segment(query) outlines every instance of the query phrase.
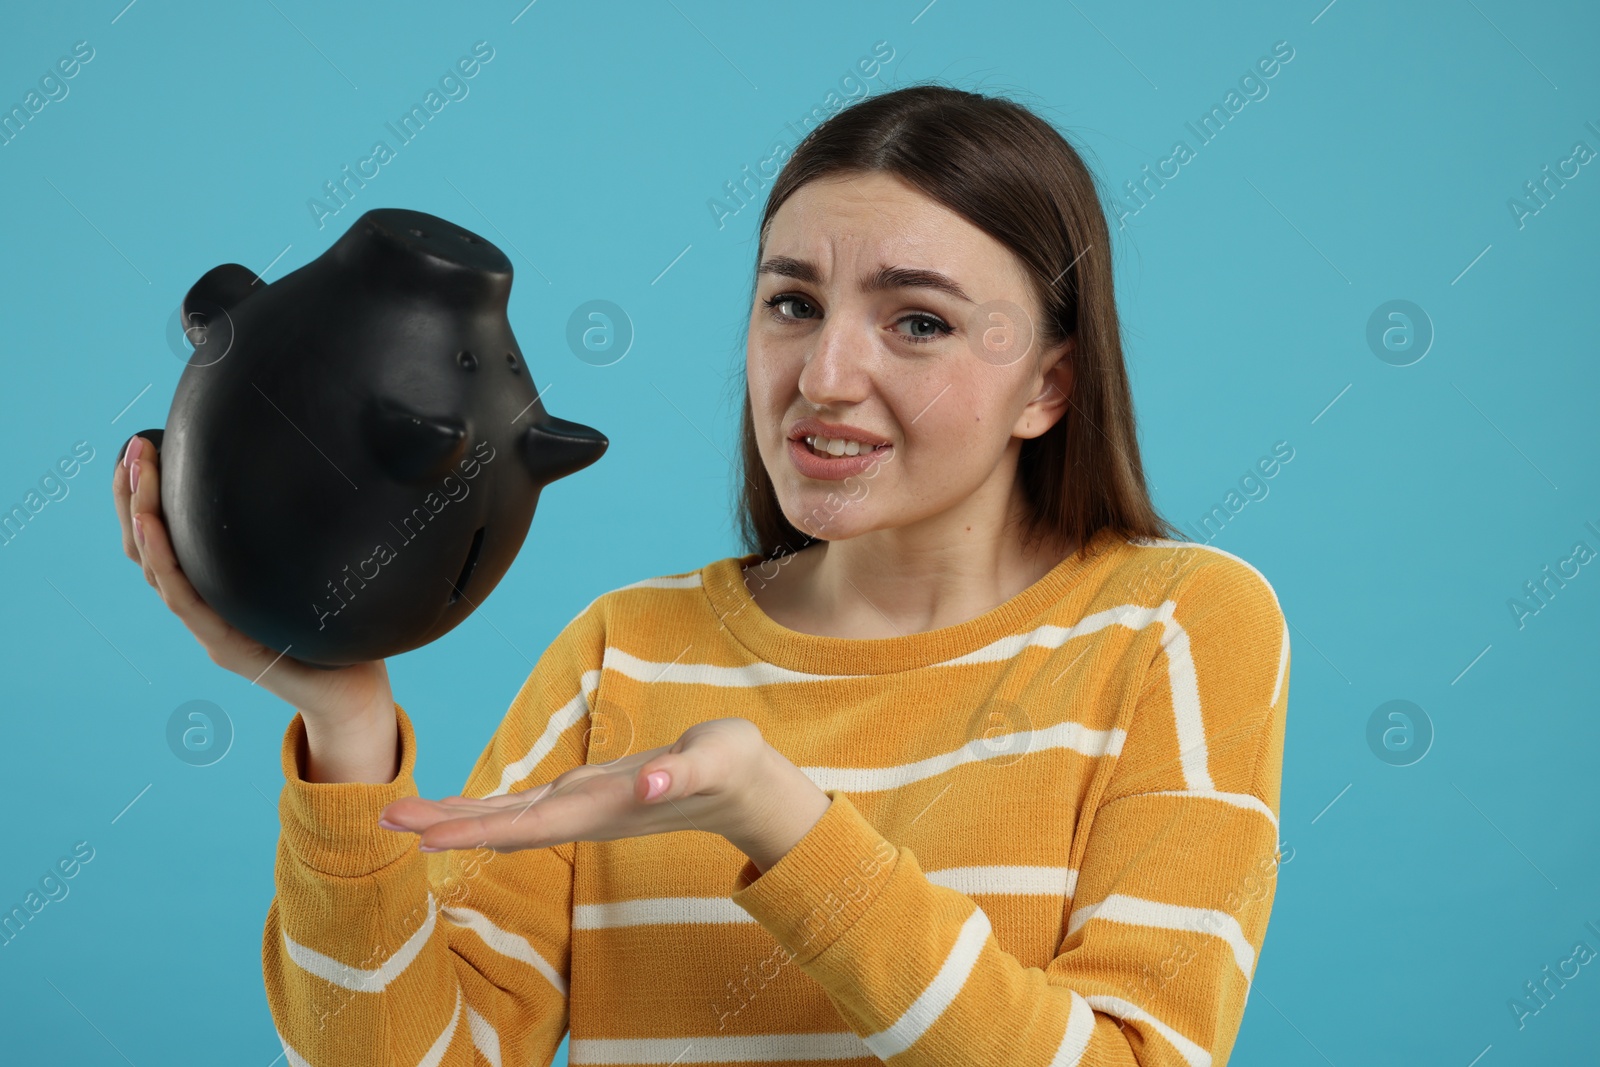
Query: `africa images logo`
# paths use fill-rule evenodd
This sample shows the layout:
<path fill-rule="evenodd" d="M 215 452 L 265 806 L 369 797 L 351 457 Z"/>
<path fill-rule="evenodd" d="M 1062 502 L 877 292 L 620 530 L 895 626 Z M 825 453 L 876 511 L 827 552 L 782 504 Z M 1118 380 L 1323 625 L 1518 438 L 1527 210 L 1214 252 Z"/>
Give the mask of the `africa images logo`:
<path fill-rule="evenodd" d="M 423 531 L 429 522 L 450 503 L 464 500 L 472 490 L 468 484 L 481 470 L 480 462 L 485 465 L 494 459 L 497 453 L 488 441 L 480 441 L 474 448 L 475 458 L 469 455 L 459 461 L 460 477 L 453 473 L 446 475 L 438 489 L 430 490 L 421 503 L 400 521 L 401 525 L 390 524 L 401 536 L 401 545 L 411 544 Z M 398 550 L 387 540 L 376 545 L 372 555 L 358 562 L 354 574 L 346 563 L 340 583 L 350 600 L 372 580 L 380 575 L 382 566 L 398 558 Z M 347 605 L 346 596 L 340 594 L 339 588 L 331 578 L 326 584 L 331 594 L 322 604 L 313 602 L 311 606 L 319 621 L 319 630 L 325 629 L 328 617 L 338 615 Z"/>

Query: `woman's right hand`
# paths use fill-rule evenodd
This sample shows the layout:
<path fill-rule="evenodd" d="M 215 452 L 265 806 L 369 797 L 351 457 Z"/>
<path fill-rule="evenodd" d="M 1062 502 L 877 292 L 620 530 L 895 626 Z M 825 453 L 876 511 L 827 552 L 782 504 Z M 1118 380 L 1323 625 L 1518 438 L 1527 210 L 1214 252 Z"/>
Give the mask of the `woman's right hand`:
<path fill-rule="evenodd" d="M 297 708 L 305 721 L 310 745 L 317 750 L 319 736 L 330 739 L 322 761 L 333 774 L 391 765 L 392 740 L 385 753 L 333 752 L 333 742 L 360 746 L 365 735 L 380 745 L 393 736 L 394 706 L 385 661 L 377 660 L 330 670 L 311 667 L 267 647 L 226 622 L 195 591 L 178 565 L 162 518 L 157 450 L 149 440 L 136 435 L 128 442 L 122 461 L 114 468 L 113 489 L 125 555 L 141 565 L 146 580 L 197 639 L 214 663 L 251 680 Z M 321 777 L 307 780 L 392 780 L 393 772 L 386 777 L 376 778 Z"/>

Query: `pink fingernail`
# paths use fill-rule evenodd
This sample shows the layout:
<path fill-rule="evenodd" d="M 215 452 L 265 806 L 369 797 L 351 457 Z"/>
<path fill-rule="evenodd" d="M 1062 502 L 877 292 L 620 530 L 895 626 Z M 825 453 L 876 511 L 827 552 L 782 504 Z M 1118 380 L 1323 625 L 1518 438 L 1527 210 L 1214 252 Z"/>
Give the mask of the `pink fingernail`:
<path fill-rule="evenodd" d="M 663 794 L 670 783 L 670 777 L 666 771 L 651 772 L 647 777 L 647 788 L 646 799 L 653 799 Z"/>
<path fill-rule="evenodd" d="M 138 515 L 133 515 L 132 522 L 136 538 L 140 544 L 144 544 L 145 540 L 142 524 L 142 517 Z"/>
<path fill-rule="evenodd" d="M 123 462 L 124 466 L 131 468 L 132 463 L 137 458 L 144 439 L 135 436 L 129 443 L 125 451 Z"/>
<path fill-rule="evenodd" d="M 129 483 L 130 493 L 136 492 L 141 464 L 136 460 L 130 465 Z"/>

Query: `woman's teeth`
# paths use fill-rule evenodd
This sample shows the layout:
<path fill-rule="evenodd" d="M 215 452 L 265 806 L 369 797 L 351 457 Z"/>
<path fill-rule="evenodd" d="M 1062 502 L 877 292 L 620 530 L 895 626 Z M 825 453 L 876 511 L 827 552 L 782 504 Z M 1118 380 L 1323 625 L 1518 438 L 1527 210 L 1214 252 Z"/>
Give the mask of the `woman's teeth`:
<path fill-rule="evenodd" d="M 870 446 L 853 440 L 831 439 L 820 436 L 809 436 L 804 438 L 813 452 L 820 455 L 836 456 L 855 456 L 864 451 L 871 451 L 875 448 L 881 448 L 886 446 Z"/>

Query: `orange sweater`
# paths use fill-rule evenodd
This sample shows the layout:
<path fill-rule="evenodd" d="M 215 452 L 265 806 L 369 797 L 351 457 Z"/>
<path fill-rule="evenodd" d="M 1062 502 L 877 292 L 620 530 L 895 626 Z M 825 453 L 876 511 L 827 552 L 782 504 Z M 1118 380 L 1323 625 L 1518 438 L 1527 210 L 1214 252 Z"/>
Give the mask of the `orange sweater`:
<path fill-rule="evenodd" d="M 1037 582 L 995 609 L 960 625 L 888 639 L 854 640 L 795 633 L 764 615 L 749 590 L 782 563 L 740 574 L 755 554 L 621 587 L 590 602 L 544 652 L 471 772 L 461 795 L 484 796 L 534 788 L 570 768 L 672 743 L 699 720 L 743 716 L 831 797 L 821 821 L 764 875 L 724 837 L 695 830 L 514 852 L 419 852 L 416 836 L 375 825 L 385 804 L 416 792 L 414 728 L 397 705 L 403 760 L 393 783 L 310 784 L 301 779 L 302 719 L 295 717 L 282 740 L 281 834 L 263 944 L 265 989 L 289 1065 L 548 1065 L 570 1023 L 571 1064 L 814 1064 L 925 1067 L 1224 1065 L 1238 1030 L 1274 896 L 1289 653 L 1287 627 L 1271 586 L 1247 562 L 1198 544 L 1126 540 L 1104 530 Z"/>

